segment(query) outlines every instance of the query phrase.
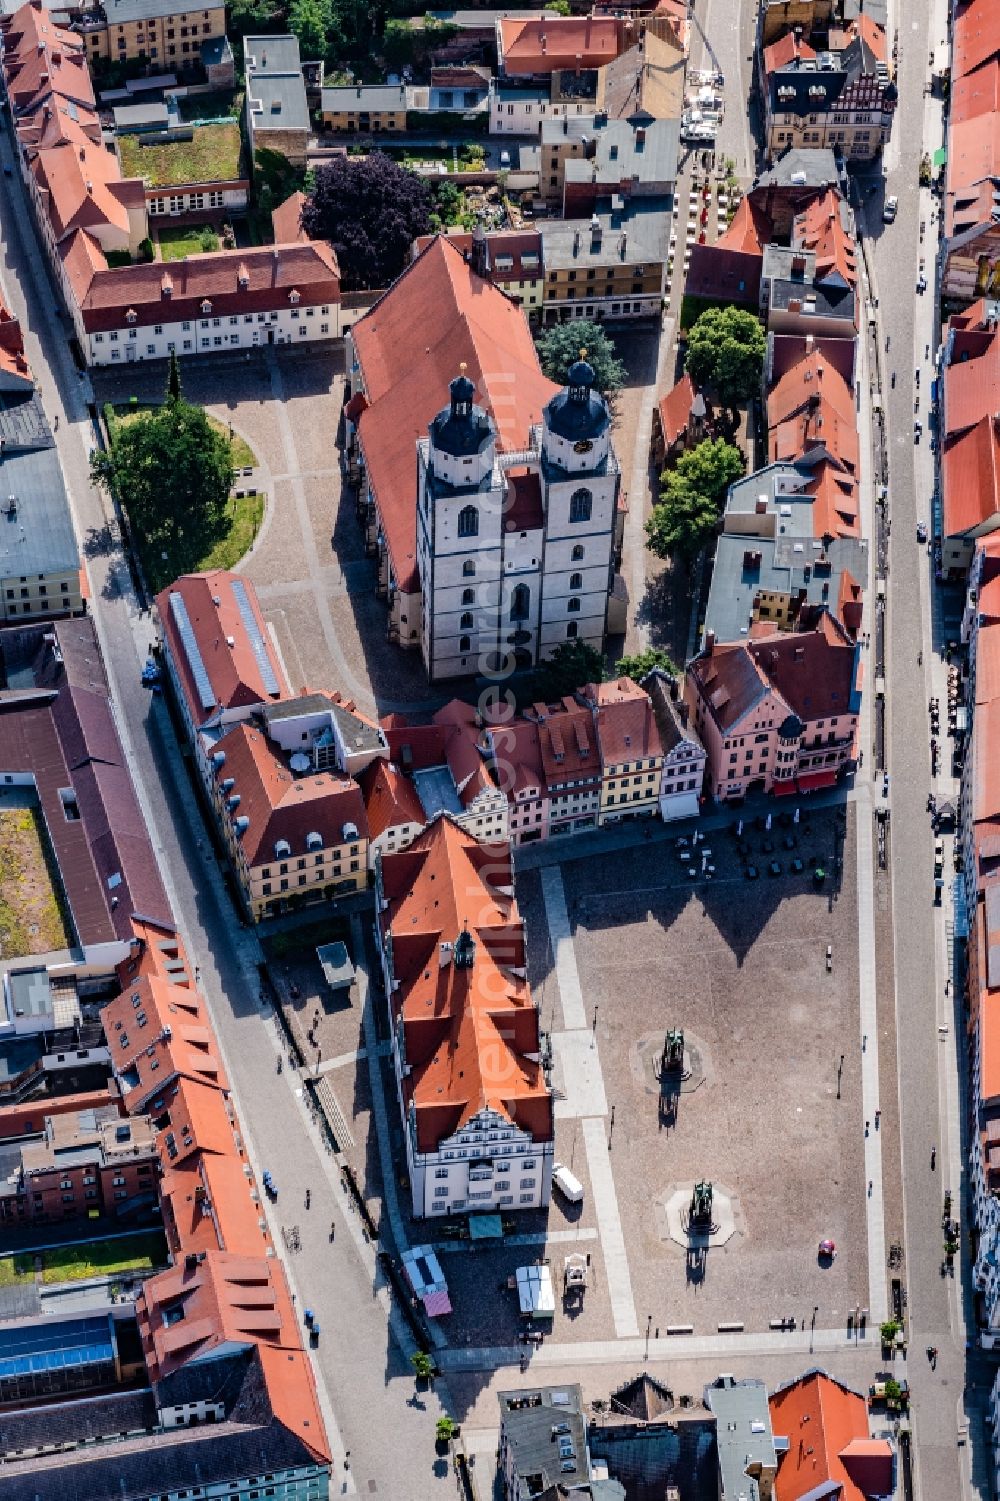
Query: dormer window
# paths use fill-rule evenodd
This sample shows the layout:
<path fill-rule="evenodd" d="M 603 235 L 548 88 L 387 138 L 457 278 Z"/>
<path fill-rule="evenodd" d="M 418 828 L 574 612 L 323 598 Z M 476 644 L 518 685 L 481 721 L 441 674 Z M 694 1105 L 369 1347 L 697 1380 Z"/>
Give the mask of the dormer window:
<path fill-rule="evenodd" d="M 297 305 L 300 301 L 300 292 L 294 288 L 289 291 L 289 302 L 293 305 Z"/>
<path fill-rule="evenodd" d="M 237 275 L 238 287 L 242 290 L 248 290 L 250 283 L 249 273 L 246 264 L 241 262 L 238 268 Z"/>
<path fill-rule="evenodd" d="M 275 842 L 275 858 L 279 860 L 285 859 L 289 857 L 291 853 L 291 848 L 289 842 L 284 839 L 280 839 Z"/>
<path fill-rule="evenodd" d="M 125 317 L 127 324 L 135 324 L 137 320 L 137 311 L 131 308 L 126 311 Z"/>
<path fill-rule="evenodd" d="M 210 300 L 206 299 L 201 302 L 201 313 L 206 316 L 212 313 L 212 304 Z"/>
<path fill-rule="evenodd" d="M 323 846 L 323 837 L 319 832 L 314 831 L 307 833 L 306 840 L 306 848 L 311 851 L 321 850 Z"/>

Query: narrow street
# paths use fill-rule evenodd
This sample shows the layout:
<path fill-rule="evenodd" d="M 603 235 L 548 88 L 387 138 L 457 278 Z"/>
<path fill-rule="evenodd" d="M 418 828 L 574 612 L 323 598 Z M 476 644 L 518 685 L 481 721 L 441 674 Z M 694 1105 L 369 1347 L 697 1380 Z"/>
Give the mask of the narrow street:
<path fill-rule="evenodd" d="M 941 1277 L 943 1196 L 946 1188 L 961 1196 L 965 1181 L 959 1078 L 964 1065 L 964 1018 L 959 986 L 944 987 L 952 977 L 945 925 L 950 905 L 950 881 L 943 908 L 933 907 L 933 835 L 926 809 L 927 794 L 954 795 L 949 778 L 931 778 L 927 699 L 945 692 L 945 632 L 939 627 L 931 556 L 915 539 L 918 519 L 930 524 L 933 468 L 926 408 L 939 332 L 934 324 L 933 269 L 938 234 L 930 192 L 918 188 L 919 157 L 940 145 L 940 109 L 931 109 L 924 92 L 928 50 L 945 36 L 944 6 L 907 8 L 907 25 L 900 28 L 899 105 L 883 183 L 876 173 L 864 183 L 859 225 L 873 249 L 889 467 L 888 771 L 890 775 L 892 904 L 894 927 L 894 963 L 910 1346 L 906 1373 L 912 1389 L 917 1496 L 956 1496 L 956 1467 L 966 1494 L 989 1494 L 985 1473 L 985 1433 L 980 1425 L 972 1448 L 957 1445 L 958 1426 L 966 1418 L 965 1386 L 980 1382 L 979 1398 L 984 1400 L 990 1375 L 967 1348 L 961 1282 Z M 916 369 L 922 372 L 924 434 L 915 442 Z M 899 197 L 898 217 L 892 226 L 882 224 L 882 206 L 889 193 Z M 930 287 L 923 297 L 915 291 L 920 265 L 926 266 Z M 933 1369 L 924 1352 L 931 1344 L 941 1352 Z"/>

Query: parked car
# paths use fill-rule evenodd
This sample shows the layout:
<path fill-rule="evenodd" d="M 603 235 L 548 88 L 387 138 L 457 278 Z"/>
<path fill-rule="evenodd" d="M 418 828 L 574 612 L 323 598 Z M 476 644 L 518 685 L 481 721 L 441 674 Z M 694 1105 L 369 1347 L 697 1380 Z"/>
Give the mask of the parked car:
<path fill-rule="evenodd" d="M 889 224 L 893 223 L 896 217 L 898 209 L 898 197 L 895 195 L 888 197 L 885 203 L 882 216 L 884 223 Z"/>
<path fill-rule="evenodd" d="M 552 1180 L 554 1185 L 569 1202 L 574 1204 L 583 1202 L 584 1193 L 583 1186 L 571 1171 L 562 1162 L 554 1162 Z"/>

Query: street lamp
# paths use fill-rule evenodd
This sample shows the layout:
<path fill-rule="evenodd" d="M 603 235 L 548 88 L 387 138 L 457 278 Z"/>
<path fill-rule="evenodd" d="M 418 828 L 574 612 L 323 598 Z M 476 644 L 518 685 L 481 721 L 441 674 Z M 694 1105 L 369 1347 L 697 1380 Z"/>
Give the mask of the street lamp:
<path fill-rule="evenodd" d="M 648 1361 L 648 1355 L 651 1329 L 652 1325 L 652 1315 L 650 1312 L 647 1317 L 647 1328 L 645 1338 L 645 1347 L 644 1362 Z"/>
<path fill-rule="evenodd" d="M 612 1104 L 610 1114 L 610 1120 L 608 1144 L 608 1150 L 611 1151 L 613 1138 L 613 1134 L 615 1119 L 615 1106 Z"/>

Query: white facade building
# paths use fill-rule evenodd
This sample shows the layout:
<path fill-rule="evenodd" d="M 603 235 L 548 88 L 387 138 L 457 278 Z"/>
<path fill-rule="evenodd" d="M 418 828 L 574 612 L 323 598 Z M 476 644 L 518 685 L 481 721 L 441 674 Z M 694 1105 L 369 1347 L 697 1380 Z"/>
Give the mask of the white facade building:
<path fill-rule="evenodd" d="M 562 641 L 579 639 L 603 650 L 613 565 L 620 475 L 611 440 L 611 421 L 606 401 L 593 390 L 595 372 L 581 359 L 569 371 L 569 386 L 549 402 L 527 452 L 497 454 L 495 426 L 486 411 L 474 404 L 474 387 L 464 374 L 451 383 L 451 403 L 432 421 L 428 439 L 418 442 L 417 554 L 421 588 L 421 647 L 431 681 L 466 675 L 510 661 L 529 666 L 549 656 Z"/>

